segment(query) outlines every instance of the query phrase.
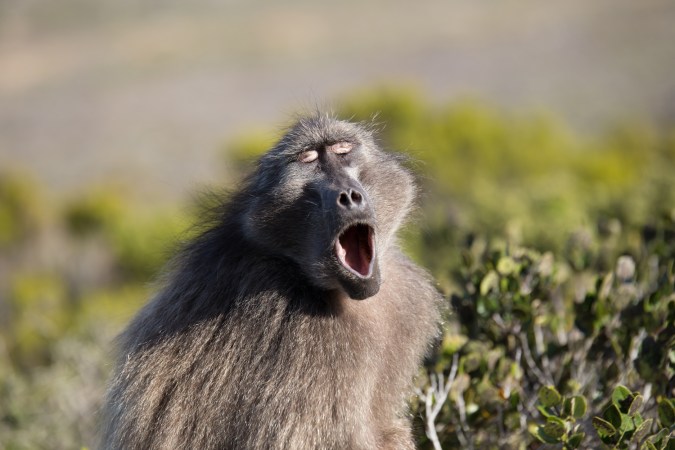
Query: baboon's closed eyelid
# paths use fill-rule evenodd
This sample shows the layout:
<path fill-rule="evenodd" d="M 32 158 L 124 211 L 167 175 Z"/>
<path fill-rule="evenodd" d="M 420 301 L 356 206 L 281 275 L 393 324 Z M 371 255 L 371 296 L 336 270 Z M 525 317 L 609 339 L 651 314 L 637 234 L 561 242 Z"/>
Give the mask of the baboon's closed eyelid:
<path fill-rule="evenodd" d="M 354 146 L 355 145 L 350 142 L 342 141 L 344 142 L 340 142 L 330 145 L 326 146 L 326 149 L 336 154 L 346 154 L 350 152 L 353 148 Z"/>
<path fill-rule="evenodd" d="M 314 161 L 318 159 L 318 151 L 316 150 L 307 150 L 303 152 L 298 156 L 298 160 L 303 163 L 309 163 Z"/>

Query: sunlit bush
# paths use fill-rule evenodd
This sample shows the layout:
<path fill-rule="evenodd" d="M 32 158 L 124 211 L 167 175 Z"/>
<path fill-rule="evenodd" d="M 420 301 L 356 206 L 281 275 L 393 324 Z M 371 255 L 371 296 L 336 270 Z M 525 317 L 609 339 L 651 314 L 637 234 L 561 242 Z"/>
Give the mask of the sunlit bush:
<path fill-rule="evenodd" d="M 460 248 L 461 264 L 452 272 L 458 289 L 451 294 L 452 317 L 434 364 L 429 367 L 429 383 L 422 388 L 418 409 L 428 435 L 438 442 L 448 448 L 529 448 L 537 442 L 562 445 L 566 448 L 601 448 L 602 443 L 622 448 L 641 445 L 649 439 L 660 442 L 656 448 L 668 448 L 666 436 L 674 431 L 670 417 L 675 373 L 675 221 L 663 219 L 651 230 L 643 229 L 636 242 L 630 230 L 620 234 L 570 240 L 568 258 L 500 242 L 489 242 L 480 238 L 472 239 Z M 620 410 L 607 412 L 618 385 L 626 385 L 640 397 L 639 405 L 619 405 Z M 448 395 L 436 415 L 429 413 L 425 402 L 433 403 Z M 545 388 L 559 393 L 555 400 L 542 399 L 541 391 Z M 572 414 L 574 401 L 588 405 Z M 583 256 L 583 262 L 575 261 L 577 249 Z M 605 260 L 613 261 L 607 270 Z"/>
<path fill-rule="evenodd" d="M 132 220 L 120 221 L 111 229 L 107 235 L 119 269 L 123 277 L 131 281 L 147 281 L 153 279 L 177 249 L 180 241 L 186 238 L 189 219 L 175 212 L 154 211 L 154 215 L 136 214 Z"/>
<path fill-rule="evenodd" d="M 0 172 L 0 249 L 14 243 L 20 242 L 36 232 L 41 218 L 38 192 L 35 184 L 31 182 L 29 178 L 15 173 Z"/>
<path fill-rule="evenodd" d="M 65 224 L 69 232 L 77 236 L 81 236 L 103 231 L 112 227 L 122 219 L 120 216 L 123 212 L 123 199 L 109 190 L 95 190 L 71 201 L 66 206 L 64 213 Z"/>

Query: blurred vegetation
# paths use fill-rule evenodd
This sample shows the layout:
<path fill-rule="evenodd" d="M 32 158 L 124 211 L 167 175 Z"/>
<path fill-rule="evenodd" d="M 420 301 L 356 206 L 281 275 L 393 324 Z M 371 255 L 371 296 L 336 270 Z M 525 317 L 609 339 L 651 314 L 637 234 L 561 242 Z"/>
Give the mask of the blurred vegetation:
<path fill-rule="evenodd" d="M 594 135 L 580 135 L 547 114 L 511 115 L 473 99 L 435 107 L 416 91 L 398 87 L 356 93 L 338 108 L 340 116 L 376 122 L 385 146 L 411 154 L 411 167 L 419 176 L 423 193 L 417 217 L 404 231 L 404 245 L 412 256 L 432 271 L 449 303 L 443 338 L 420 377 L 418 395 L 411 400 L 421 448 L 585 448 L 673 448 L 675 366 L 675 129 L 657 129 L 646 124 L 626 123 Z M 0 449 L 71 448 L 93 444 L 97 410 L 111 363 L 111 340 L 152 291 L 150 283 L 199 217 L 193 205 L 177 205 L 172 209 L 147 208 L 109 188 L 90 191 L 76 198 L 54 201 L 24 175 L 2 171 L 0 175 Z M 265 133 L 250 133 L 226 145 L 227 164 L 237 175 L 273 142 Z"/>

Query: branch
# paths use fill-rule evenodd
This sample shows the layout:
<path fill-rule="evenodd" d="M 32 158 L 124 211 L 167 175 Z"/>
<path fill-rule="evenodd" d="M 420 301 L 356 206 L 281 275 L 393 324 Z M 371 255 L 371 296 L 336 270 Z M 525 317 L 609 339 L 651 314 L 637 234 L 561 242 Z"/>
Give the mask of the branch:
<path fill-rule="evenodd" d="M 450 390 L 457 374 L 459 356 L 456 352 L 453 356 L 453 362 L 447 380 L 444 381 L 444 377 L 442 373 L 433 373 L 429 375 L 430 381 L 430 385 L 424 394 L 419 390 L 417 391 L 419 396 L 425 403 L 425 414 L 426 418 L 425 429 L 426 434 L 433 444 L 436 450 L 442 450 L 436 429 L 435 420 L 446 401 Z"/>
<path fill-rule="evenodd" d="M 533 373 L 537 378 L 541 385 L 553 385 L 554 383 L 552 379 L 548 377 L 539 369 L 534 360 L 531 353 L 527 339 L 527 337 L 524 332 L 520 332 L 519 335 L 523 351 L 523 355 L 528 366 Z"/>

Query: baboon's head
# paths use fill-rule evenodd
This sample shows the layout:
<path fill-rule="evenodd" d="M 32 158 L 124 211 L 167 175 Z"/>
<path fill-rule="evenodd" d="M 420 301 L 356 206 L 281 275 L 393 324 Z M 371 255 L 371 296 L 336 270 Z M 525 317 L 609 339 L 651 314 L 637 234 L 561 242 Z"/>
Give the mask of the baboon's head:
<path fill-rule="evenodd" d="M 390 245 L 396 230 L 405 216 L 414 196 L 412 177 L 399 163 L 400 158 L 379 149 L 370 131 L 364 126 L 334 119 L 323 114 L 299 121 L 260 161 L 247 190 L 249 206 L 244 216 L 244 229 L 247 237 L 271 253 L 288 257 L 297 263 L 310 283 L 327 290 L 340 289 L 352 299 L 365 299 L 377 293 L 382 280 L 381 260 Z"/>

